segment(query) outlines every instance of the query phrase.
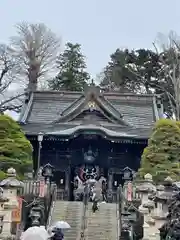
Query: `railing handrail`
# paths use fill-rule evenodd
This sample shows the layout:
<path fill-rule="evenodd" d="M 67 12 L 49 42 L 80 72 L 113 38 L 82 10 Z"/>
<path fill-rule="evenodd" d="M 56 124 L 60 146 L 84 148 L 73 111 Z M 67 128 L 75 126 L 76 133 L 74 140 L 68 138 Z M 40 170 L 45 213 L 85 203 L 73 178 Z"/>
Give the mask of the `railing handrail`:
<path fill-rule="evenodd" d="M 120 216 L 119 211 L 120 213 L 119 204 L 120 201 L 119 196 L 119 189 L 118 187 L 116 194 L 116 212 L 117 226 L 117 239 L 119 239 L 120 235 Z"/>
<path fill-rule="evenodd" d="M 84 239 L 85 232 L 87 228 L 87 213 L 88 205 L 88 201 L 85 191 L 84 192 L 83 199 L 82 203 L 83 201 L 83 209 L 81 221 L 81 227 L 80 238 L 78 239 Z"/>
<path fill-rule="evenodd" d="M 52 222 L 52 216 L 54 212 L 56 200 L 57 194 L 57 187 L 54 187 L 52 196 L 52 200 L 50 209 L 48 218 L 46 228 L 48 229 L 50 226 Z"/>

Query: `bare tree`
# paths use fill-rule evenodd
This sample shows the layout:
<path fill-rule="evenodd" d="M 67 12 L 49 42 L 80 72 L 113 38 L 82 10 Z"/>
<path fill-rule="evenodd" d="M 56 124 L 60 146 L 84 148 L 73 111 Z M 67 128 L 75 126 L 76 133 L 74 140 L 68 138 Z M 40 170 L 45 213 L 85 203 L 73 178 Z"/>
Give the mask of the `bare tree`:
<path fill-rule="evenodd" d="M 47 73 L 51 73 L 54 68 L 55 64 L 55 59 L 57 55 L 60 45 L 60 39 L 56 37 L 56 35 L 42 23 L 38 24 L 33 24 L 25 22 L 17 24 L 17 36 L 12 37 L 11 41 L 13 49 L 15 50 L 21 67 L 21 73 L 26 79 L 28 83 L 28 91 L 32 91 L 36 90 L 40 79 L 44 79 Z"/>
<path fill-rule="evenodd" d="M 158 87 L 160 88 L 164 88 L 162 90 L 164 91 L 167 96 L 174 116 L 176 120 L 180 120 L 180 38 L 175 32 L 171 31 L 168 36 L 167 36 L 160 34 L 158 35 L 159 45 L 160 49 L 157 48 L 155 44 L 154 45 L 155 48 L 157 52 L 160 50 L 160 60 L 162 61 L 162 67 L 161 72 L 163 71 L 163 76 L 166 77 L 166 81 L 167 85 L 165 88 L 163 85 Z M 162 76 L 162 74 L 161 73 L 158 75 Z"/>
<path fill-rule="evenodd" d="M 7 110 L 19 110 L 22 104 L 21 98 L 24 94 L 23 90 L 20 91 L 16 90 L 15 92 L 15 88 L 19 85 L 23 86 L 22 85 L 22 81 L 21 83 L 19 77 L 19 65 L 15 56 L 15 52 L 8 46 L 4 44 L 0 44 L 0 114 L 4 113 Z"/>

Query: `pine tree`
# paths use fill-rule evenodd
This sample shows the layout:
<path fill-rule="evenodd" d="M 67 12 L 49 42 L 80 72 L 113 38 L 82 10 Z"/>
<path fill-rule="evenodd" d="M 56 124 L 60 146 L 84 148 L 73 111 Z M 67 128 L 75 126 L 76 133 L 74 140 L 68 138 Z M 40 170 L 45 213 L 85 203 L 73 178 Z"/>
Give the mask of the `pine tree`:
<path fill-rule="evenodd" d="M 78 44 L 73 44 L 69 42 L 66 44 L 66 48 L 64 52 L 59 56 L 57 61 L 57 65 L 59 72 L 57 76 L 49 82 L 49 85 L 50 89 L 55 90 L 61 90 L 78 91 L 82 91 L 83 89 L 90 77 L 86 70 L 85 56 L 81 53 L 81 46 Z"/>

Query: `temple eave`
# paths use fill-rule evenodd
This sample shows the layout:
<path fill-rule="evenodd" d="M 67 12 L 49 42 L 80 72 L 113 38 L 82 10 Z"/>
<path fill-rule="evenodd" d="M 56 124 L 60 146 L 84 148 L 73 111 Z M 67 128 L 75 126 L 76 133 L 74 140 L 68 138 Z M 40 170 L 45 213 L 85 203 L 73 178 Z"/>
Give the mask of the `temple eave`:
<path fill-rule="evenodd" d="M 103 138 L 111 142 L 117 143 L 134 144 L 147 144 L 147 141 L 149 141 L 145 138 L 133 138 L 135 139 L 124 137 L 112 137 L 99 135 Z M 43 141 L 57 142 L 56 141 L 66 142 L 77 137 L 79 135 L 63 136 L 63 137 L 59 135 L 60 136 L 48 135 L 44 135 Z M 31 141 L 35 141 L 37 140 L 37 136 L 28 134 L 28 139 Z"/>
<path fill-rule="evenodd" d="M 138 136 L 134 134 L 128 134 L 124 132 L 119 132 L 111 130 L 101 126 L 97 126 L 89 124 L 90 125 L 82 125 L 70 128 L 63 130 L 48 132 L 44 133 L 47 135 L 51 135 L 68 136 L 73 135 L 79 132 L 85 134 L 97 134 L 97 131 L 103 133 L 108 136 L 111 137 L 124 137 L 135 138 Z"/>
<path fill-rule="evenodd" d="M 62 130 L 58 129 L 55 131 L 42 131 L 44 135 L 44 140 L 47 141 L 69 141 L 69 140 L 77 137 L 80 135 L 89 136 L 98 135 L 105 139 L 106 139 L 112 142 L 126 143 L 130 143 L 131 144 L 136 143 L 143 144 L 147 142 L 148 137 L 146 137 L 146 135 L 141 136 L 137 134 L 129 134 L 128 132 L 124 131 L 111 130 L 107 128 L 100 126 L 96 126 L 92 124 L 88 124 L 90 125 L 86 125 L 74 126 L 70 128 L 64 129 Z M 26 135 L 32 140 L 36 140 L 37 138 L 38 133 L 26 132 Z"/>
<path fill-rule="evenodd" d="M 39 132 L 42 132 L 46 138 L 50 138 L 54 137 L 59 139 L 74 138 L 80 135 L 100 135 L 104 138 L 111 139 L 109 140 L 120 139 L 143 139 L 147 141 L 151 133 L 151 127 L 147 128 L 121 127 L 123 126 L 117 127 L 113 127 L 98 125 L 91 124 L 77 125 L 73 125 L 69 126 L 65 124 L 57 125 L 52 126 L 51 124 L 45 125 L 33 124 L 27 125 L 21 125 L 24 131 L 27 136 L 37 136 Z"/>

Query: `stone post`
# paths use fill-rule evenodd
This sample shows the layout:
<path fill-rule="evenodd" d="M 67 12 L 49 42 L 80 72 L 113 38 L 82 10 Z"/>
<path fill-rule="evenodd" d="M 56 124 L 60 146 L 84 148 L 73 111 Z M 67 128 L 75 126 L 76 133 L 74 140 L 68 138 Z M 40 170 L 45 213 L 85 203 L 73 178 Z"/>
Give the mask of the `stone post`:
<path fill-rule="evenodd" d="M 12 226 L 14 223 L 16 227 L 17 225 L 17 224 L 21 222 L 21 207 L 23 206 L 19 206 L 19 202 L 17 196 L 17 191 L 18 189 L 23 187 L 23 183 L 16 178 L 16 170 L 12 168 L 11 168 L 7 170 L 7 178 L 5 179 L 0 182 L 0 188 L 1 186 L 4 190 L 3 196 L 8 199 L 8 201 L 4 203 L 3 208 L 4 215 L 3 224 L 2 234 L 0 234 L 4 237 L 8 237 L 12 235 Z M 17 213 L 19 214 L 15 214 L 15 210 Z"/>

